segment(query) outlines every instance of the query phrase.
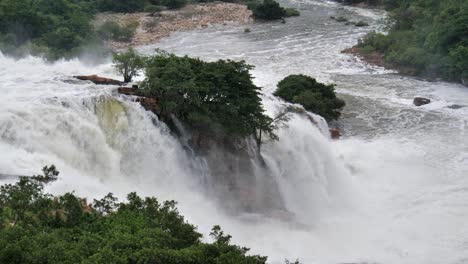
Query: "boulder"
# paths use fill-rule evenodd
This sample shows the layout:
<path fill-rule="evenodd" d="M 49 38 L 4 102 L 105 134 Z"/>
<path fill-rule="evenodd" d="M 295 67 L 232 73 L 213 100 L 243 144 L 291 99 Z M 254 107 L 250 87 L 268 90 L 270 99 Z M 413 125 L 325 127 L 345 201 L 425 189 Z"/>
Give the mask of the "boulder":
<path fill-rule="evenodd" d="M 122 85 L 122 82 L 113 79 L 102 77 L 95 75 L 90 75 L 86 76 L 72 76 L 77 79 L 82 80 L 90 81 L 96 84 L 103 85 Z"/>
<path fill-rule="evenodd" d="M 420 106 L 425 105 L 431 103 L 431 100 L 426 98 L 420 97 L 416 97 L 415 99 L 414 97 L 413 104 L 416 106 Z"/>
<path fill-rule="evenodd" d="M 336 128 L 330 128 L 329 131 L 330 131 L 330 135 L 332 139 L 339 139 L 341 137 L 341 133 L 340 129 Z"/>

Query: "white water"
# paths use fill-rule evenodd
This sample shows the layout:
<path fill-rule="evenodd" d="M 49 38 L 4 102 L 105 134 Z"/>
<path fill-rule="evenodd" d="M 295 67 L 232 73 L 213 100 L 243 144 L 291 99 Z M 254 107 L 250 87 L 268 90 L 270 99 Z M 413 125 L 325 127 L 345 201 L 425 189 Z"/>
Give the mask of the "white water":
<path fill-rule="evenodd" d="M 109 63 L 91 67 L 77 60 L 47 64 L 37 58 L 28 58 L 17 61 L 0 56 L 1 93 L 0 104 L 0 174 L 36 174 L 45 164 L 55 164 L 61 172 L 61 179 L 50 187 L 50 191 L 57 193 L 74 190 L 80 195 L 95 198 L 113 192 L 122 197 L 130 191 L 180 201 L 180 211 L 206 235 L 213 224 L 219 224 L 234 237 L 234 242 L 250 247 L 253 253 L 267 255 L 272 263 L 298 258 L 304 263 L 358 263 L 459 264 L 468 262 L 468 143 L 466 139 L 468 108 L 452 109 L 445 107 L 455 104 L 468 106 L 468 90 L 457 85 L 444 83 L 430 83 L 388 74 L 382 69 L 370 67 L 348 55 L 340 54 L 340 50 L 355 43 L 356 39 L 367 30 L 344 26 L 330 21 L 327 16 L 339 14 L 365 19 L 378 28 L 379 12 L 342 7 L 325 1 L 295 3 L 301 7 L 302 16 L 291 20 L 286 24 L 263 24 L 252 26 L 252 34 L 243 34 L 243 28 L 228 27 L 207 29 L 201 32 L 177 34 L 157 45 L 179 54 L 196 55 L 208 60 L 223 58 L 244 59 L 257 66 L 254 73 L 256 83 L 264 87 L 264 105 L 271 114 L 279 110 L 283 104 L 271 96 L 275 83 L 290 73 L 306 73 L 325 81 L 333 81 L 348 104 L 340 124 L 346 134 L 342 140 L 332 142 L 305 117 L 296 116 L 279 133 L 280 141 L 265 145 L 263 154 L 270 170 L 267 175 L 274 178 L 280 188 L 278 193 L 293 216 L 274 211 L 262 214 L 225 212 L 222 205 L 204 192 L 210 176 L 200 161 L 186 154 L 176 139 L 169 135 L 164 125 L 138 105 L 116 94 L 115 88 L 70 81 L 69 75 L 96 73 L 115 78 Z M 412 107 L 412 98 L 417 95 L 430 97 L 435 102 L 420 108 Z M 151 53 L 151 47 L 142 50 Z M 223 201 L 227 204 L 237 201 Z"/>

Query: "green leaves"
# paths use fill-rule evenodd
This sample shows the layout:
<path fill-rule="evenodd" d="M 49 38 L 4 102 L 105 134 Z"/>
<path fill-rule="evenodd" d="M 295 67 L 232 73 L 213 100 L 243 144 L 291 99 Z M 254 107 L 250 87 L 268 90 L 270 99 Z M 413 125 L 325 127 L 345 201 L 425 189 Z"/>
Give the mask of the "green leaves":
<path fill-rule="evenodd" d="M 0 259 L 0 263 L 160 263 L 170 264 L 241 263 L 266 263 L 266 257 L 256 256 L 247 256 L 248 249 L 230 244 L 230 235 L 225 235 L 219 226 L 214 227 L 212 234 L 216 241 L 212 244 L 200 242 L 201 234 L 196 231 L 196 227 L 186 222 L 183 216 L 177 210 L 175 201 L 168 201 L 161 203 L 154 197 L 141 198 L 135 193 L 128 194 L 126 202 L 119 203 L 111 193 L 102 199 L 94 201 L 93 205 L 86 204 L 86 200 L 69 193 L 55 197 L 43 192 L 43 180 L 59 174 L 52 165 L 44 168 L 44 174 L 35 178 L 21 178 L 18 183 L 0 186 Z"/>
<path fill-rule="evenodd" d="M 290 75 L 278 83 L 277 87 L 278 87 L 274 94 L 275 95 L 289 102 L 301 104 L 305 109 L 314 113 L 320 115 L 329 121 L 334 119 L 338 119 L 340 115 L 340 109 L 344 107 L 345 104 L 343 100 L 337 98 L 334 89 L 334 85 L 326 85 L 318 82 L 313 78 L 303 75 Z"/>
<path fill-rule="evenodd" d="M 390 13 L 394 23 L 387 36 L 370 32 L 358 45 L 362 51 L 370 50 L 384 53 L 386 62 L 403 70 L 410 68 L 411 72 L 427 77 L 440 77 L 452 81 L 461 81 L 466 75 L 468 68 L 464 62 L 468 60 L 464 50 L 468 45 L 468 2 L 461 0 L 436 1 L 432 0 L 412 0 L 408 1 L 396 1 L 392 4 Z"/>
<path fill-rule="evenodd" d="M 139 75 L 139 71 L 144 67 L 145 61 L 145 57 L 138 55 L 136 51 L 132 48 L 130 48 L 125 52 L 113 54 L 113 58 L 114 68 L 121 74 L 123 75 L 125 83 L 131 82 L 134 77 Z"/>
<path fill-rule="evenodd" d="M 148 58 L 145 69 L 146 78 L 140 87 L 142 94 L 159 99 L 161 106 L 161 117 L 165 122 L 170 122 L 173 115 L 191 129 L 215 137 L 223 137 L 227 135 L 232 138 L 241 138 L 255 135 L 258 130 L 267 130 L 272 134 L 273 129 L 270 118 L 264 112 L 259 95 L 261 89 L 254 85 L 249 71 L 253 67 L 242 62 L 227 60 L 221 60 L 214 62 L 205 62 L 195 58 L 183 57 L 178 57 L 174 55 L 164 54 Z"/>

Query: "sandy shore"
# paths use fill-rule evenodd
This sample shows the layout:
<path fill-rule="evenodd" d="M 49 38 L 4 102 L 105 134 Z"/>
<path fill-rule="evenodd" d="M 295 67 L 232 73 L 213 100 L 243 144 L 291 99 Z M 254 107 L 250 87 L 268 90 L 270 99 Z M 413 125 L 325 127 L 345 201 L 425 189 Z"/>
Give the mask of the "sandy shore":
<path fill-rule="evenodd" d="M 115 21 L 122 25 L 127 25 L 131 23 L 138 23 L 136 33 L 130 42 L 121 42 L 111 41 L 106 43 L 108 47 L 115 50 L 125 48 L 131 46 L 139 46 L 154 43 L 165 37 L 168 37 L 171 33 L 181 31 L 186 31 L 204 28 L 213 25 L 237 24 L 238 25 L 247 24 L 252 22 L 252 13 L 245 5 L 230 3 L 212 3 L 192 5 L 188 5 L 181 9 L 177 10 L 168 10 L 160 12 L 155 16 L 151 16 L 151 13 L 136 13 L 126 14 L 104 13 L 98 14 L 95 21 L 95 25 L 99 25 L 107 21 Z M 155 26 L 149 29 L 146 25 L 150 22 L 153 22 Z"/>

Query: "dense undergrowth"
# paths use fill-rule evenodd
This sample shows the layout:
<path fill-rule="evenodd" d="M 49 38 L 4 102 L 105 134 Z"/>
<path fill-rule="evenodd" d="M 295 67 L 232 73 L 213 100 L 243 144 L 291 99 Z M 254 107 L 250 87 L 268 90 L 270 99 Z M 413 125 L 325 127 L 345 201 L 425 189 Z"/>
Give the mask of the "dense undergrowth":
<path fill-rule="evenodd" d="M 372 31 L 359 42 L 358 47 L 361 53 L 378 52 L 384 54 L 385 63 L 397 68 L 410 67 L 415 75 L 440 78 L 451 81 L 461 82 L 468 80 L 468 1 L 462 0 L 448 0 L 444 1 L 430 0 L 393 0 L 385 3 L 390 13 L 390 28 L 387 35 Z"/>

